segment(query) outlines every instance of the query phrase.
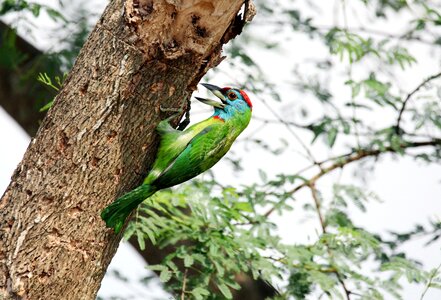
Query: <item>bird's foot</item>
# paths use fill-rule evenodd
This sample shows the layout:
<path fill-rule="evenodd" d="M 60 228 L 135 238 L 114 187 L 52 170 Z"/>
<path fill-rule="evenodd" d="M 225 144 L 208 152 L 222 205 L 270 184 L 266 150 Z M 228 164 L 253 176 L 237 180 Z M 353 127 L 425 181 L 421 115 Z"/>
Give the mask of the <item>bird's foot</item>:
<path fill-rule="evenodd" d="M 190 122 L 190 114 L 191 104 L 190 97 L 188 97 L 187 100 L 187 105 L 185 113 L 185 119 L 182 121 L 180 123 L 177 128 L 177 130 L 183 131 L 189 124 Z"/>
<path fill-rule="evenodd" d="M 174 119 L 181 116 L 183 111 L 183 108 L 172 108 L 174 107 L 169 108 L 163 107 L 161 104 L 160 107 L 159 106 L 161 112 L 174 112 L 172 115 L 164 120 L 163 121 L 169 122 Z"/>
<path fill-rule="evenodd" d="M 169 122 L 173 119 L 180 116 L 184 110 L 185 105 L 187 105 L 185 112 L 185 119 L 179 123 L 179 124 L 176 129 L 181 131 L 185 129 L 188 125 L 190 122 L 190 98 L 187 98 L 187 103 L 183 103 L 180 108 L 176 108 L 170 107 L 172 108 L 163 107 L 161 104 L 159 108 L 161 112 L 174 112 L 174 114 L 166 119 L 165 121 Z"/>

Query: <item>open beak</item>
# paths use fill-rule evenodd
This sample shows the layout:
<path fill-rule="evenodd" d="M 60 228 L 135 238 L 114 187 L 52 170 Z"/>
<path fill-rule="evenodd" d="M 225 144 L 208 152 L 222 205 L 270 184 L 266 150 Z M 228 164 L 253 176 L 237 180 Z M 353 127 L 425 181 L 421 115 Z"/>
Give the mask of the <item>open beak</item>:
<path fill-rule="evenodd" d="M 222 101 L 222 103 L 219 102 L 214 100 L 197 97 L 194 97 L 198 100 L 205 104 L 209 105 L 222 109 L 225 107 L 225 103 L 226 103 L 225 97 L 222 93 L 222 89 L 217 86 L 210 84 L 203 83 L 200 85 L 202 85 L 212 92 L 212 93 Z"/>

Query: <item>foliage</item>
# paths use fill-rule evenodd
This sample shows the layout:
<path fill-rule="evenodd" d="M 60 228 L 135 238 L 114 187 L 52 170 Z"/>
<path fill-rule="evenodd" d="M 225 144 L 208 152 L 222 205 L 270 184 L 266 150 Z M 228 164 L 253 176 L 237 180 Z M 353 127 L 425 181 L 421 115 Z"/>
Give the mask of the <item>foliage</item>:
<path fill-rule="evenodd" d="M 373 0 L 335 1 L 335 14 L 326 21 L 323 1 L 258 1 L 257 17 L 226 50 L 228 61 L 211 76 L 231 76 L 230 83 L 253 92 L 253 100 L 266 110 L 264 115 L 255 110 L 253 122 L 260 124 L 240 142 L 249 151 L 262 151 L 265 160 L 284 155 L 279 174 L 272 174 L 255 163 L 256 169 L 245 169 L 242 165 L 245 157 L 228 156 L 236 176 L 257 178 L 255 183 L 226 185 L 214 174 L 213 180 L 197 181 L 158 193 L 144 202 L 126 231 L 126 237 L 136 237 L 141 248 L 148 246 L 160 247 L 167 254 L 161 263 L 148 267 L 156 272 L 167 290 L 181 299 L 231 299 L 238 288 L 237 274 L 244 273 L 276 283 L 282 299 L 330 298 L 347 299 L 368 299 L 403 298 L 403 285 L 414 283 L 422 285 L 421 300 L 429 289 L 441 288 L 440 261 L 426 267 L 402 250 L 404 244 L 423 240 L 423 246 L 439 244 L 441 224 L 438 220 L 422 220 L 420 225 L 405 224 L 402 232 L 377 233 L 360 225 L 353 216 L 354 210 L 369 215 L 370 203 L 379 201 L 379 197 L 359 183 L 368 180 L 370 168 L 381 163 L 381 158 L 388 155 L 398 159 L 405 157 L 433 165 L 441 161 L 441 108 L 439 100 L 441 71 L 427 74 L 415 69 L 428 53 L 440 53 L 441 5 L 435 1 Z M 284 241 L 274 215 L 289 216 L 297 211 L 316 221 L 316 234 L 307 241 L 295 243 Z M 63 71 L 70 69 L 89 29 L 88 15 L 83 12 L 80 26 L 73 26 L 64 18 L 58 18 L 61 27 L 75 33 L 62 50 L 53 53 Z M 283 55 L 285 46 L 292 52 L 303 46 L 320 53 L 313 58 L 293 64 L 291 72 L 281 80 L 273 73 L 269 73 L 259 58 Z M 46 7 L 22 0 L 16 1 L 7 0 L 1 5 L 0 14 L 26 9 L 37 16 L 42 9 L 50 13 Z M 334 178 L 334 171 L 347 169 L 351 164 L 358 167 L 351 182 L 335 180 L 330 189 L 320 183 L 323 178 Z M 23 58 L 13 47 L 13 37 L 9 36 L 2 50 L 11 62 L 20 62 Z M 52 88 L 61 86 L 59 77 L 57 84 L 44 72 L 37 79 Z M 288 160 L 298 162 L 304 167 L 297 171 L 282 171 Z M 273 135 L 284 132 L 278 141 L 263 134 L 268 127 Z M 403 74 L 415 74 L 411 84 L 401 80 Z M 366 15 L 366 20 L 357 23 L 352 14 Z M 290 67 L 290 61 L 284 61 L 278 72 Z M 405 20 L 399 27 L 393 25 L 394 19 Z M 381 120 L 371 121 L 376 115 L 382 115 Z M 292 43 L 295 38 L 303 42 Z"/>
<path fill-rule="evenodd" d="M 40 82 L 46 86 L 58 92 L 62 86 L 62 82 L 65 78 L 61 79 L 59 76 L 55 76 L 54 81 L 54 83 L 47 73 L 39 73 L 37 79 Z M 41 109 L 40 107 L 40 111 L 45 111 L 49 109 L 53 104 L 53 100 L 44 105 Z"/>
<path fill-rule="evenodd" d="M 91 29 L 89 24 L 90 20 L 95 14 L 86 11 L 78 0 L 76 4 L 58 2 L 65 9 L 73 8 L 68 21 L 61 11 L 50 6 L 25 0 L 5 0 L 0 3 L 0 15 L 16 15 L 9 29 L 4 31 L 0 40 L 0 66 L 10 73 L 10 77 L 18 79 L 18 88 L 25 90 L 17 93 L 30 93 L 36 98 L 34 107 L 41 112 L 48 110 L 52 104 L 52 100 L 48 100 L 54 97 L 67 73 L 72 67 L 74 61 L 88 34 Z M 17 48 L 17 29 L 27 26 L 35 27 L 30 18 L 20 17 L 29 13 L 36 18 L 41 17 L 42 10 L 53 21 L 61 27 L 55 32 L 63 32 L 55 49 L 41 54 L 35 49 L 22 49 Z M 26 34 L 28 38 L 36 40 L 34 36 Z M 56 84 L 52 86 L 51 78 Z M 30 50 L 30 53 L 23 53 Z"/>
<path fill-rule="evenodd" d="M 397 251 L 397 246 L 408 241 L 411 235 L 425 232 L 421 227 L 416 232 L 399 234 L 393 240 L 384 240 L 353 224 L 347 213 L 348 201 L 353 201 L 361 210 L 365 210 L 365 202 L 378 197 L 354 186 L 334 186 L 334 200 L 325 217 L 326 230 L 315 243 L 304 245 L 291 245 L 283 243 L 275 233 L 276 226 L 258 212 L 274 202 L 267 200 L 269 186 L 279 186 L 280 181 L 274 181 L 268 185 L 245 187 L 239 190 L 232 187 L 221 187 L 214 181 L 195 181 L 173 190 L 161 191 L 145 201 L 140 207 L 125 233 L 126 238 L 136 236 L 142 249 L 148 242 L 162 249 L 173 246 L 174 251 L 169 253 L 161 264 L 148 267 L 158 273 L 160 280 L 166 284 L 166 289 L 176 295 L 198 299 L 232 299 L 232 292 L 240 287 L 235 282 L 235 275 L 239 273 L 250 273 L 255 279 L 262 277 L 267 280 L 276 277 L 280 279 L 289 277 L 287 288 L 280 289 L 282 298 L 293 296 L 297 299 L 304 299 L 308 294 L 320 292 L 338 297 L 344 297 L 343 291 L 338 288 L 344 278 L 358 289 L 351 292 L 367 299 L 383 299 L 381 291 L 398 296 L 401 278 L 405 277 L 409 282 L 423 282 L 437 288 L 434 278 L 440 275 L 436 269 L 426 273 L 417 263 Z M 277 200 L 285 196 L 273 194 Z M 371 275 L 366 273 L 367 267 L 372 269 Z M 438 222 L 435 226 L 441 227 Z"/>
<path fill-rule="evenodd" d="M 26 11 L 31 12 L 34 17 L 39 17 L 41 10 L 45 11 L 50 18 L 55 21 L 59 21 L 66 22 L 66 20 L 62 14 L 57 10 L 49 6 L 40 4 L 35 2 L 22 0 L 3 0 L 0 6 L 0 16 L 13 12 L 19 12 Z"/>
<path fill-rule="evenodd" d="M 26 55 L 18 50 L 15 46 L 16 42 L 16 33 L 12 30 L 3 32 L 1 39 L 2 43 L 0 50 L 0 66 L 4 68 L 12 70 L 16 69 L 18 65 L 19 65 L 26 59 Z"/>
<path fill-rule="evenodd" d="M 175 251 L 166 256 L 162 264 L 149 266 L 149 269 L 159 272 L 161 281 L 170 282 L 166 287 L 172 291 L 192 296 L 199 300 L 211 294 L 210 299 L 222 297 L 230 299 L 232 295 L 230 289 L 239 289 L 240 287 L 235 281 L 235 275 L 241 272 L 251 273 L 256 279 L 259 275 L 269 279 L 273 275 L 278 275 L 278 269 L 262 256 L 261 252 L 273 248 L 279 240 L 271 238 L 270 231 L 272 224 L 264 222 L 251 226 L 258 217 L 253 207 L 246 199 L 240 198 L 235 189 L 231 187 L 222 189 L 217 197 L 210 197 L 216 183 L 194 182 L 194 185 L 184 185 L 180 189 L 159 192 L 144 202 L 138 210 L 134 221 L 130 223 L 126 233 L 126 237 L 136 236 L 141 248 L 145 247 L 145 238 L 158 247 L 163 248 L 171 246 L 175 247 Z M 217 296 L 208 289 L 216 289 L 221 296 Z M 185 281 L 185 288 L 181 285 Z"/>
<path fill-rule="evenodd" d="M 252 91 L 265 106 L 272 118 L 260 118 L 263 128 L 272 125 L 286 127 L 292 139 L 286 138 L 281 150 L 268 143 L 256 133 L 247 137 L 245 144 L 252 144 L 271 154 L 278 155 L 292 143 L 301 144 L 304 159 L 310 162 L 310 166 L 292 174 L 282 173 L 271 179 L 263 170 L 259 170 L 261 185 L 255 184 L 239 188 L 223 187 L 219 190 L 213 182 L 197 183 L 159 194 L 153 201 L 158 203 L 180 201 L 182 205 L 173 204 L 174 213 L 167 211 L 168 216 L 160 216 L 170 221 L 172 216 L 188 219 L 185 226 L 194 225 L 184 230 L 180 221 L 167 223 L 168 235 L 166 230 L 156 230 L 158 226 L 154 218 L 140 219 L 139 215 L 158 210 L 149 199 L 127 233 L 148 239 L 161 247 L 174 245 L 176 251 L 168 255 L 158 271 L 167 270 L 168 289 L 177 295 L 187 294 L 192 289 L 210 290 L 200 298 L 228 298 L 223 289 L 216 288 L 224 278 L 233 278 L 234 274 L 242 272 L 263 276 L 283 283 L 279 288 L 283 299 L 290 297 L 299 299 L 324 296 L 341 298 L 380 299 L 391 297 L 399 299 L 404 280 L 425 285 L 426 289 L 438 287 L 439 268 L 435 267 L 430 271 L 401 251 L 401 246 L 417 237 L 426 236 L 432 244 L 439 239 L 438 222 L 432 222 L 433 230 L 420 225 L 408 233 L 395 233 L 389 238 L 361 227 L 350 215 L 354 208 L 369 214 L 369 203 L 380 200 L 374 193 L 351 183 L 335 183 L 332 194 L 323 194 L 317 182 L 323 177 L 332 176 L 333 171 L 354 163 L 374 159 L 389 153 L 421 159 L 429 163 L 440 162 L 439 105 L 437 93 L 428 83 L 439 78 L 439 74 L 429 75 L 414 84 L 415 90 L 402 91 L 393 74 L 397 70 L 407 70 L 418 63 L 418 57 L 402 42 L 421 43 L 429 47 L 437 47 L 438 37 L 429 37 L 423 29 L 434 27 L 438 9 L 434 3 L 416 1 L 413 5 L 421 7 L 421 14 L 414 16 L 404 34 L 397 34 L 362 28 L 350 28 L 347 16 L 343 16 L 344 26 L 318 26 L 313 17 L 304 17 L 307 13 L 295 8 L 295 4 L 283 5 L 259 1 L 260 10 L 264 15 L 262 23 L 283 29 L 290 25 L 292 30 L 321 42 L 330 55 L 305 72 L 302 65 L 295 67 L 292 87 L 309 98 L 317 100 L 321 108 L 318 113 L 310 114 L 309 104 L 302 107 L 300 118 L 304 123 L 283 119 L 267 101 L 272 98 L 278 103 L 283 98 L 279 88 L 265 73 L 249 50 L 252 45 L 270 52 L 278 48 L 286 37 L 282 34 L 263 40 L 257 34 L 247 33 L 228 48 L 230 60 L 226 73 L 242 74 L 231 81 Z M 305 244 L 284 244 L 278 234 L 277 225 L 271 222 L 270 216 L 276 212 L 285 215 L 297 206 L 292 201 L 301 189 L 310 189 L 312 204 L 304 204 L 305 214 L 315 213 L 322 229 L 316 240 Z M 391 14 L 410 9 L 405 1 L 361 1 L 368 14 L 374 6 L 374 18 L 389 19 Z M 329 78 L 324 78 L 323 73 L 341 69 L 342 64 L 347 67 L 343 88 L 349 91 L 345 101 L 337 100 L 337 91 L 328 85 Z M 365 112 L 374 113 L 380 110 L 389 110 L 393 117 L 374 127 L 361 117 Z M 314 147 L 322 136 L 324 144 L 336 152 L 346 148 L 346 153 L 333 155 L 320 161 L 315 158 Z M 234 203 L 250 203 L 251 210 L 237 213 Z M 427 96 L 415 105 L 407 105 L 423 89 Z M 192 262 L 197 260 L 198 266 L 191 264 L 195 273 L 186 273 L 184 258 Z M 210 254 L 210 247 L 223 247 L 224 253 L 217 257 Z M 205 229 L 212 227 L 222 230 L 221 239 L 209 232 Z M 311 133 L 310 145 L 301 141 L 299 134 Z M 170 261 L 183 265 L 185 269 L 166 266 Z M 341 0 L 343 15 L 347 14 L 349 4 Z M 233 161 L 236 170 L 240 170 L 240 161 Z M 272 22 L 274 14 L 284 21 Z M 230 250 L 235 249 L 236 256 L 227 256 Z M 312 13 L 321 9 L 312 5 Z M 201 212 L 200 205 L 211 212 Z M 187 258 L 193 254 L 202 259 Z M 149 230 L 140 229 L 150 223 Z M 210 241 L 201 241 L 201 234 Z M 203 219 L 208 215 L 215 219 Z"/>

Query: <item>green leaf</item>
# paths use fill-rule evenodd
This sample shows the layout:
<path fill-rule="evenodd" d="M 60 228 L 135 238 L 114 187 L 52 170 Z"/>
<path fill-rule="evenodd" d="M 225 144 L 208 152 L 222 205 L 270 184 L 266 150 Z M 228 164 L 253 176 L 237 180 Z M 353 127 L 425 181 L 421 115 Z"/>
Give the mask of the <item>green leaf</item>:
<path fill-rule="evenodd" d="M 152 243 L 154 245 L 156 245 L 156 240 L 155 233 L 147 226 L 148 224 L 143 223 L 141 227 L 142 231 L 147 235 L 149 239 Z"/>
<path fill-rule="evenodd" d="M 52 20 L 56 21 L 60 20 L 66 23 L 67 21 L 67 19 L 58 11 L 54 9 L 47 7 L 45 9 L 48 15 Z"/>
<path fill-rule="evenodd" d="M 170 280 L 172 276 L 172 272 L 168 269 L 165 269 L 161 271 L 160 274 L 159 278 L 161 282 L 165 283 L 169 281 Z"/>
<path fill-rule="evenodd" d="M 400 136 L 395 134 L 391 136 L 390 140 L 391 146 L 396 152 L 400 154 L 404 154 L 404 149 L 402 146 L 402 142 L 403 142 Z"/>
<path fill-rule="evenodd" d="M 310 127 L 313 132 L 314 135 L 312 140 L 311 143 L 312 145 L 316 140 L 325 130 L 325 125 L 326 124 L 322 123 L 318 125 L 311 125 Z"/>
<path fill-rule="evenodd" d="M 130 222 L 125 231 L 124 232 L 124 237 L 126 240 L 130 239 L 137 229 L 133 222 Z"/>
<path fill-rule="evenodd" d="M 215 260 L 213 260 L 213 263 L 220 277 L 223 277 L 225 273 L 225 268 Z"/>
<path fill-rule="evenodd" d="M 309 276 L 308 272 L 304 271 L 297 270 L 293 270 L 290 275 L 287 288 L 290 294 L 296 298 L 297 299 L 306 299 L 306 297 L 311 291 L 312 282 L 309 280 Z"/>
<path fill-rule="evenodd" d="M 218 285 L 218 287 L 221 292 L 226 299 L 233 299 L 232 294 L 230 290 L 226 284 L 222 283 Z"/>
<path fill-rule="evenodd" d="M 162 271 L 166 269 L 167 269 L 167 267 L 163 265 L 157 264 L 155 265 L 147 265 L 146 268 L 153 271 Z"/>
<path fill-rule="evenodd" d="M 210 294 L 210 292 L 206 289 L 201 287 L 197 287 L 191 291 L 191 294 L 194 296 L 196 300 L 202 300 L 206 298 L 206 297 L 203 296 L 209 296 Z"/>
<path fill-rule="evenodd" d="M 327 138 L 327 144 L 332 148 L 335 143 L 337 137 L 338 131 L 338 129 L 336 128 L 332 128 L 328 131 Z"/>
<path fill-rule="evenodd" d="M 38 17 L 40 13 L 41 5 L 36 4 L 32 4 L 30 7 L 30 9 L 32 13 L 35 17 Z"/>
<path fill-rule="evenodd" d="M 43 112 L 48 110 L 52 107 L 53 103 L 53 101 L 51 101 L 39 109 L 40 112 Z"/>
<path fill-rule="evenodd" d="M 143 234 L 139 231 L 137 231 L 136 234 L 137 235 L 137 239 L 139 246 L 141 250 L 145 250 L 145 243 Z"/>
<path fill-rule="evenodd" d="M 258 170 L 260 178 L 263 182 L 266 182 L 267 180 L 267 176 L 265 172 L 261 169 Z"/>
<path fill-rule="evenodd" d="M 361 84 L 359 83 L 354 83 L 352 86 L 352 98 L 354 98 L 358 96 L 361 90 Z"/>
<path fill-rule="evenodd" d="M 226 285 L 232 288 L 232 289 L 239 290 L 241 289 L 241 287 L 237 282 L 232 280 L 227 280 L 229 281 L 225 281 Z"/>
<path fill-rule="evenodd" d="M 351 130 L 350 124 L 347 122 L 346 121 L 342 121 L 343 133 L 345 134 L 349 134 Z"/>
<path fill-rule="evenodd" d="M 248 212 L 252 212 L 254 211 L 252 206 L 251 203 L 247 202 L 236 202 L 233 207 L 238 210 Z"/>
<path fill-rule="evenodd" d="M 188 254 L 184 256 L 184 266 L 188 268 L 189 267 L 193 265 L 194 263 L 194 259 L 190 254 L 189 256 Z"/>

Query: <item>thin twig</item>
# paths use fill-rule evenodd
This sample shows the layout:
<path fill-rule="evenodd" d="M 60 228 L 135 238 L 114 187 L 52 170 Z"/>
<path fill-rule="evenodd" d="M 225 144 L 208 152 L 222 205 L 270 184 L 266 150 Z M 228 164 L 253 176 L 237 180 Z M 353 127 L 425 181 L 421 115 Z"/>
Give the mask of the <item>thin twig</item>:
<path fill-rule="evenodd" d="M 319 198 L 318 192 L 314 182 L 310 184 L 309 187 L 311 191 L 312 197 L 314 201 L 315 206 L 319 219 L 320 223 L 323 233 L 327 233 L 325 221 L 321 211 L 321 202 Z"/>
<path fill-rule="evenodd" d="M 319 198 L 318 192 L 315 186 L 315 183 L 311 183 L 311 184 L 307 186 L 310 188 L 315 205 L 316 211 L 319 218 L 323 234 L 327 233 L 326 225 L 321 209 L 321 201 Z M 351 292 L 347 287 L 338 269 L 334 268 L 332 269 L 334 269 L 333 273 L 335 274 L 345 293 L 346 299 L 346 300 L 350 300 L 350 296 Z M 326 248 L 331 260 L 335 260 L 333 258 L 334 256 L 332 250 L 327 246 Z"/>
<path fill-rule="evenodd" d="M 187 275 L 188 268 L 185 268 L 183 282 L 182 290 L 181 295 L 181 300 L 185 300 L 186 287 Z"/>
<path fill-rule="evenodd" d="M 438 73 L 433 75 L 429 77 L 422 82 L 412 91 L 408 94 L 403 102 L 400 110 L 398 116 L 396 126 L 395 126 L 397 134 L 401 133 L 400 132 L 400 125 L 402 118 L 402 116 L 405 110 L 407 104 L 414 94 L 418 92 L 421 88 L 431 81 L 438 78 L 439 77 L 441 77 L 441 72 Z"/>
<path fill-rule="evenodd" d="M 341 277 L 340 273 L 336 272 L 335 273 L 336 275 L 338 280 L 340 283 L 345 293 L 346 299 L 346 300 L 350 300 L 350 296 L 352 293 L 347 287 L 345 283 Z"/>
<path fill-rule="evenodd" d="M 302 147 L 305 151 L 307 154 L 307 158 L 309 158 L 314 164 L 319 166 L 311 151 L 297 134 L 290 126 L 287 122 L 280 117 L 277 113 L 264 99 L 260 99 L 269 111 L 276 117 L 278 121 L 285 125 L 287 129 L 293 136 Z"/>
<path fill-rule="evenodd" d="M 341 158 L 340 160 L 335 162 L 327 168 L 323 168 L 315 175 L 308 180 L 298 185 L 291 190 L 287 192 L 287 193 L 292 195 L 301 189 L 315 183 L 318 180 L 324 175 L 333 171 L 337 169 L 342 168 L 347 165 L 353 162 L 369 157 L 378 156 L 384 153 L 393 153 L 397 151 L 397 149 L 390 146 L 382 150 L 368 149 L 360 150 L 340 156 Z M 441 140 L 429 140 L 431 141 L 417 142 L 403 143 L 400 148 L 403 149 L 414 148 L 428 146 L 437 146 L 441 145 Z M 267 217 L 275 211 L 276 207 L 285 202 L 289 198 L 285 198 L 280 201 L 273 207 L 267 211 L 263 216 Z"/>
<path fill-rule="evenodd" d="M 420 300 L 423 300 L 424 297 L 431 285 L 433 281 L 433 280 L 438 273 L 441 267 L 441 263 L 431 274 L 428 282 L 425 287 L 422 294 L 421 295 Z"/>

